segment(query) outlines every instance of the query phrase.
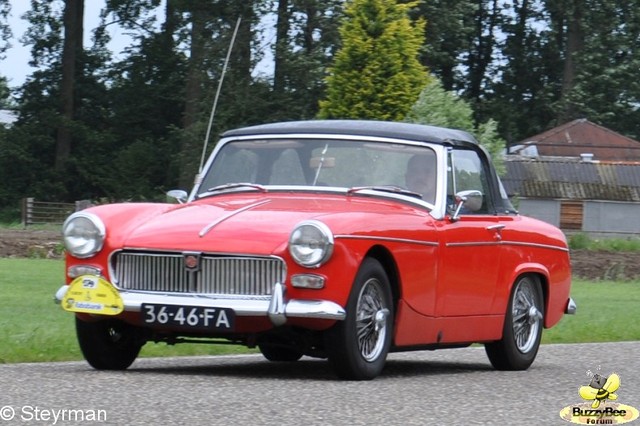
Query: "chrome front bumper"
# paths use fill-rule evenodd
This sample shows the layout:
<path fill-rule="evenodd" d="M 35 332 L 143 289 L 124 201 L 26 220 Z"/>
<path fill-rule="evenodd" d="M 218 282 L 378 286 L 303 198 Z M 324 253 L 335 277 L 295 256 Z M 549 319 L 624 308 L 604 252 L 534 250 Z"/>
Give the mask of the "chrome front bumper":
<path fill-rule="evenodd" d="M 565 310 L 565 314 L 569 314 L 571 315 L 575 314 L 577 310 L 577 306 L 573 299 L 570 297 L 567 303 L 567 306 Z"/>
<path fill-rule="evenodd" d="M 324 300 L 301 300 L 293 299 L 286 302 L 284 296 L 287 288 L 278 282 L 273 289 L 272 297 L 219 297 L 199 294 L 171 293 L 154 293 L 135 291 L 118 291 L 124 303 L 124 312 L 140 312 L 143 303 L 152 304 L 222 308 L 228 308 L 234 310 L 236 316 L 267 316 L 276 327 L 285 324 L 288 318 L 307 318 L 337 320 L 344 320 L 346 316 L 345 310 L 339 305 L 333 302 Z M 69 285 L 63 285 L 55 294 L 55 302 L 60 304 L 69 288 Z"/>

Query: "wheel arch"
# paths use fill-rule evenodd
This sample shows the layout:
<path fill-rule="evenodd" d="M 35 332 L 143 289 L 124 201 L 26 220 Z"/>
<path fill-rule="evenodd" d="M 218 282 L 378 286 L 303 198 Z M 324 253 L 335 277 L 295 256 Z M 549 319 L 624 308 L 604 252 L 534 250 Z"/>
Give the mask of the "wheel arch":
<path fill-rule="evenodd" d="M 549 278 L 548 271 L 542 265 L 526 264 L 516 270 L 511 279 L 508 292 L 509 298 L 513 290 L 515 285 L 523 276 L 530 276 L 536 279 L 540 286 L 543 298 L 543 305 L 545 310 L 544 315 L 544 327 L 547 328 L 547 313 L 549 306 Z"/>
<path fill-rule="evenodd" d="M 400 277 L 397 264 L 389 249 L 380 245 L 375 245 L 369 249 L 365 257 L 366 258 L 372 258 L 378 261 L 382 266 L 390 282 L 394 308 L 397 312 L 397 304 L 401 297 L 400 284 Z"/>

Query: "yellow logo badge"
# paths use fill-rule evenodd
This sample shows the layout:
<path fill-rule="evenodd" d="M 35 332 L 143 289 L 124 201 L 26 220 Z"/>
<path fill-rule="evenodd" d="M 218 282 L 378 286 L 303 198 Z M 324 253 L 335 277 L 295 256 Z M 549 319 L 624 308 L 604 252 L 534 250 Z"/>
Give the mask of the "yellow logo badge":
<path fill-rule="evenodd" d="M 85 275 L 77 278 L 71 283 L 61 303 L 64 310 L 71 312 L 75 312 L 106 315 L 116 315 L 122 312 L 124 308 L 122 299 L 116 289 L 108 282 L 102 278 L 95 276 Z"/>
<path fill-rule="evenodd" d="M 607 376 L 587 372 L 591 379 L 589 384 L 580 386 L 578 392 L 581 398 L 587 402 L 564 407 L 560 412 L 560 417 L 565 420 L 576 424 L 591 425 L 615 425 L 627 423 L 637 419 L 640 414 L 638 410 L 631 406 L 610 401 L 617 401 L 618 397 L 617 392 L 621 385 L 621 381 L 620 376 L 616 373 L 612 373 Z"/>

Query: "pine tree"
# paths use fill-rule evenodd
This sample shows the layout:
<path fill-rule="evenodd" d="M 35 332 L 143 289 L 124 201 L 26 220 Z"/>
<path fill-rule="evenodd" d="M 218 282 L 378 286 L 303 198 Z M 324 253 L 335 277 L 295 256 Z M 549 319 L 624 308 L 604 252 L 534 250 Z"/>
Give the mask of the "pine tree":
<path fill-rule="evenodd" d="M 423 19 L 413 23 L 408 16 L 409 10 L 417 5 L 417 2 L 400 4 L 395 0 L 352 0 L 346 7 L 345 13 L 346 17 L 340 29 L 342 44 L 327 78 L 326 99 L 320 102 L 319 117 L 324 118 L 342 118 L 377 119 L 395 121 L 402 120 L 419 95 L 420 91 L 429 81 L 427 70 L 419 63 L 419 55 L 425 23 Z"/>

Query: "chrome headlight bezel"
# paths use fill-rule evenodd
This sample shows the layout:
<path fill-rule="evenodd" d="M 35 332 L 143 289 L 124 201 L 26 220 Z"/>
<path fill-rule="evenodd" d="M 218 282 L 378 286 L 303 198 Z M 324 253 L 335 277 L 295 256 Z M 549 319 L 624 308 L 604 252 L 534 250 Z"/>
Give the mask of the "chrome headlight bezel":
<path fill-rule="evenodd" d="M 105 225 L 99 217 L 91 213 L 85 212 L 76 212 L 69 216 L 65 221 L 62 228 L 64 246 L 69 254 L 77 258 L 83 259 L 92 257 L 102 249 L 106 233 Z"/>
<path fill-rule="evenodd" d="M 316 268 L 327 262 L 333 253 L 334 241 L 333 234 L 327 225 L 317 220 L 307 220 L 297 224 L 294 228 L 290 235 L 288 247 L 290 254 L 295 262 L 301 266 L 309 268 Z"/>

